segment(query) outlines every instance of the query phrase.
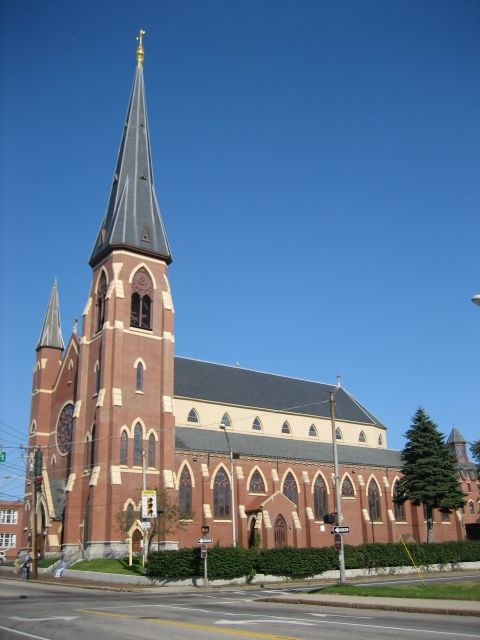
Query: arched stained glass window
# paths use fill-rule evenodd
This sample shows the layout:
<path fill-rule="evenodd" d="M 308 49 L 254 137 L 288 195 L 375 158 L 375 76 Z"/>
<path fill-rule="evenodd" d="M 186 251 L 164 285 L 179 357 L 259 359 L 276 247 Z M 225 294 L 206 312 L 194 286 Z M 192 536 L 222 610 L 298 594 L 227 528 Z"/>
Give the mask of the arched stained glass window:
<path fill-rule="evenodd" d="M 290 434 L 291 432 L 290 426 L 288 422 L 286 421 L 285 421 L 282 426 L 281 432 L 284 434 Z"/>
<path fill-rule="evenodd" d="M 368 486 L 368 507 L 370 518 L 372 522 L 379 521 L 381 520 L 380 495 L 379 489 L 377 484 L 375 480 L 371 479 Z"/>
<path fill-rule="evenodd" d="M 189 413 L 187 417 L 187 422 L 194 423 L 198 423 L 199 421 L 199 417 L 197 411 L 193 408 L 192 408 Z"/>
<path fill-rule="evenodd" d="M 253 422 L 252 425 L 252 430 L 257 430 L 261 431 L 262 429 L 262 427 L 260 419 L 257 417 L 256 417 Z"/>
<path fill-rule="evenodd" d="M 143 392 L 143 387 L 144 369 L 143 365 L 140 361 L 137 365 L 136 370 L 136 389 L 134 389 L 138 392 Z"/>
<path fill-rule="evenodd" d="M 309 436 L 312 437 L 317 437 L 318 435 L 317 430 L 314 424 L 313 423 L 310 427 L 309 432 Z"/>
<path fill-rule="evenodd" d="M 220 468 L 217 473 L 214 480 L 213 494 L 214 508 L 214 517 L 221 518 L 226 518 L 230 517 L 230 494 L 231 496 L 230 482 L 226 471 L 222 468 Z"/>
<path fill-rule="evenodd" d="M 359 435 L 358 441 L 361 443 L 366 443 L 366 436 L 364 431 L 362 430 Z"/>
<path fill-rule="evenodd" d="M 343 497 L 354 497 L 355 493 L 353 485 L 350 479 L 346 476 L 343 481 L 342 483 L 341 494 Z"/>
<path fill-rule="evenodd" d="M 322 519 L 324 514 L 328 513 L 327 500 L 327 488 L 324 480 L 322 476 L 318 475 L 315 481 L 313 491 L 314 507 L 314 511 L 315 519 Z"/>
<path fill-rule="evenodd" d="M 406 520 L 405 508 L 405 504 L 397 501 L 398 496 L 400 491 L 400 481 L 397 479 L 394 484 L 392 499 L 393 497 L 394 514 L 395 520 L 401 522 L 405 522 Z"/>
<path fill-rule="evenodd" d="M 192 493 L 192 479 L 188 468 L 185 465 L 180 476 L 179 487 L 179 516 L 185 519 L 191 517 L 192 511 L 191 503 Z"/>
<path fill-rule="evenodd" d="M 155 438 L 153 434 L 150 434 L 148 442 L 148 466 L 150 467 L 154 467 L 155 465 Z"/>
<path fill-rule="evenodd" d="M 288 472 L 284 480 L 283 487 L 283 494 L 287 497 L 296 505 L 298 505 L 298 490 L 296 482 L 294 477 L 292 473 Z"/>
<path fill-rule="evenodd" d="M 224 414 L 220 423 L 221 426 L 226 427 L 231 427 L 231 419 L 228 413 L 224 413 Z"/>
<path fill-rule="evenodd" d="M 250 479 L 249 488 L 249 492 L 256 493 L 265 493 L 265 486 L 263 478 L 259 471 L 255 470 L 252 475 Z"/>
<path fill-rule="evenodd" d="M 132 504 L 131 503 L 127 505 L 126 514 L 126 518 L 125 525 L 126 531 L 127 533 L 133 524 L 134 520 L 134 508 Z"/>
<path fill-rule="evenodd" d="M 139 269 L 135 274 L 132 281 L 131 312 L 131 326 L 133 327 L 150 330 L 151 328 L 151 312 L 153 292 L 153 286 L 149 275 L 145 269 Z"/>
<path fill-rule="evenodd" d="M 128 462 L 128 436 L 126 431 L 122 431 L 120 439 L 120 464 L 126 465 Z"/>
<path fill-rule="evenodd" d="M 283 547 L 287 545 L 287 528 L 286 521 L 280 513 L 275 520 L 274 527 L 274 544 L 275 548 L 279 548 Z"/>
<path fill-rule="evenodd" d="M 98 332 L 102 330 L 105 319 L 105 308 L 107 289 L 107 281 L 106 276 L 104 271 L 102 271 L 97 288 L 96 301 L 97 312 L 96 331 Z"/>
<path fill-rule="evenodd" d="M 138 466 L 142 465 L 142 439 L 143 441 L 142 427 L 140 423 L 136 423 L 134 430 L 134 457 L 133 464 Z"/>

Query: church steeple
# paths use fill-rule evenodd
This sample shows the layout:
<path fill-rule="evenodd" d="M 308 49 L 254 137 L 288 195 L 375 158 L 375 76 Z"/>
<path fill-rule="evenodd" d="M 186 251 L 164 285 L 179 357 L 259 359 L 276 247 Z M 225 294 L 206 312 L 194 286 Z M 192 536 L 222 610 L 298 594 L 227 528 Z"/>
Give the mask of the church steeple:
<path fill-rule="evenodd" d="M 93 267 L 113 250 L 121 248 L 163 259 L 168 265 L 172 259 L 171 254 L 154 190 L 152 166 L 143 74 L 144 53 L 142 40 L 145 32 L 141 29 L 138 36 L 137 62 L 132 91 L 121 141 L 107 209 L 88 263 Z"/>
<path fill-rule="evenodd" d="M 64 344 L 61 332 L 59 304 L 57 285 L 56 278 L 53 283 L 41 333 L 36 349 L 37 351 L 44 347 L 55 348 L 64 351 Z"/>

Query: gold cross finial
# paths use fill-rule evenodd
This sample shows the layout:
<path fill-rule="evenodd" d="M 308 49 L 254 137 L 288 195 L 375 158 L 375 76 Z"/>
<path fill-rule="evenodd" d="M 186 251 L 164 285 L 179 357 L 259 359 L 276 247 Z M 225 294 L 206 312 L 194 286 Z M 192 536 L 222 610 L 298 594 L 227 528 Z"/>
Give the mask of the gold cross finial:
<path fill-rule="evenodd" d="M 146 32 L 144 30 L 140 29 L 137 37 L 136 38 L 139 43 L 137 49 L 137 63 L 139 67 L 143 64 L 144 56 L 144 52 L 142 39 Z"/>

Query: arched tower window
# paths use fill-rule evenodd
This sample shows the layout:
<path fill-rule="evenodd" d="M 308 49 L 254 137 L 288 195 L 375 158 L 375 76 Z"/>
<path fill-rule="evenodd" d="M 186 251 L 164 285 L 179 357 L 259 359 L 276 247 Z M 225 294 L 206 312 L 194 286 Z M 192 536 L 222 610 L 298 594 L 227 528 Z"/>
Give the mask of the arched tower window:
<path fill-rule="evenodd" d="M 179 516 L 182 518 L 190 518 L 192 513 L 191 503 L 192 495 L 192 481 L 190 473 L 186 465 L 184 467 L 180 476 L 179 487 Z"/>
<path fill-rule="evenodd" d="M 281 514 L 279 514 L 276 519 L 274 525 L 274 544 L 275 548 L 285 547 L 287 543 L 287 528 L 285 520 Z"/>
<path fill-rule="evenodd" d="M 153 434 L 152 433 L 149 437 L 148 444 L 148 466 L 150 467 L 154 467 L 155 465 L 155 438 Z"/>
<path fill-rule="evenodd" d="M 378 444 L 379 446 L 383 446 L 383 439 L 381 433 L 378 438 Z"/>
<path fill-rule="evenodd" d="M 259 471 L 255 470 L 252 475 L 250 479 L 249 488 L 249 492 L 256 493 L 265 493 L 265 486 L 263 478 Z"/>
<path fill-rule="evenodd" d="M 368 488 L 368 507 L 370 518 L 372 522 L 381 520 L 380 498 L 380 494 L 378 486 L 376 482 L 372 479 L 369 483 Z"/>
<path fill-rule="evenodd" d="M 95 393 L 98 394 L 100 390 L 101 378 L 101 373 L 100 366 L 99 362 L 96 362 L 95 367 L 94 374 L 95 372 Z"/>
<path fill-rule="evenodd" d="M 126 432 L 127 431 L 122 431 L 120 439 L 120 464 L 126 465 L 127 464 L 128 456 L 128 436 Z"/>
<path fill-rule="evenodd" d="M 283 487 L 283 494 L 287 497 L 296 505 L 298 505 L 298 490 L 296 482 L 294 477 L 292 473 L 289 471 L 284 480 Z"/>
<path fill-rule="evenodd" d="M 351 478 L 345 477 L 342 483 L 341 494 L 344 497 L 354 497 L 355 493 L 353 485 L 350 479 Z"/>
<path fill-rule="evenodd" d="M 140 361 L 137 365 L 136 370 L 136 389 L 134 389 L 138 392 L 143 392 L 143 387 L 144 369 L 143 365 Z"/>
<path fill-rule="evenodd" d="M 137 271 L 134 276 L 132 282 L 131 311 L 131 326 L 134 327 L 150 330 L 151 326 L 153 287 L 151 279 L 146 270 L 142 268 Z"/>
<path fill-rule="evenodd" d="M 286 434 L 290 434 L 291 432 L 289 424 L 287 421 L 285 421 L 282 426 L 281 433 Z"/>
<path fill-rule="evenodd" d="M 105 308 L 107 289 L 107 282 L 106 275 L 104 271 L 102 271 L 98 284 L 96 298 L 97 314 L 96 331 L 98 332 L 102 330 L 105 319 Z"/>
<path fill-rule="evenodd" d="M 317 430 L 314 424 L 313 423 L 310 427 L 309 432 L 309 436 L 312 437 L 317 437 L 318 433 L 317 434 Z"/>
<path fill-rule="evenodd" d="M 136 423 L 134 430 L 134 457 L 133 464 L 138 466 L 142 465 L 142 428 L 140 423 Z"/>
<path fill-rule="evenodd" d="M 338 440 L 342 440 L 343 438 L 342 432 L 341 431 L 339 427 L 337 427 L 335 431 L 335 438 Z"/>
<path fill-rule="evenodd" d="M 89 466 L 91 469 L 95 466 L 96 458 L 96 425 L 94 424 L 92 428 L 91 434 L 90 449 L 89 462 Z"/>
<path fill-rule="evenodd" d="M 393 489 L 393 496 L 394 516 L 396 521 L 405 522 L 406 520 L 405 508 L 405 504 L 398 501 L 398 497 L 400 490 L 400 481 L 397 479 L 394 484 Z"/>
<path fill-rule="evenodd" d="M 214 517 L 221 518 L 226 518 L 230 516 L 230 498 L 231 492 L 229 479 L 224 469 L 220 468 L 215 476 L 213 490 L 214 512 Z"/>
<path fill-rule="evenodd" d="M 314 511 L 315 519 L 321 519 L 328 510 L 327 505 L 327 488 L 324 480 L 322 476 L 318 475 L 315 481 L 313 491 Z"/>
<path fill-rule="evenodd" d="M 361 443 L 366 443 L 366 436 L 364 431 L 362 430 L 359 435 L 358 440 Z"/>

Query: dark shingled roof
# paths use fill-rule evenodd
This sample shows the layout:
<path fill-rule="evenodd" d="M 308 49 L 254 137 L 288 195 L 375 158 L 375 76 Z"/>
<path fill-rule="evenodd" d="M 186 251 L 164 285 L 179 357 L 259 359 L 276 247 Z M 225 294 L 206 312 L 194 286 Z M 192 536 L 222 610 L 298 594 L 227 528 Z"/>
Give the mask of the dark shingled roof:
<path fill-rule="evenodd" d="M 132 92 L 120 146 L 107 210 L 92 251 L 89 263 L 93 267 L 111 251 L 116 248 L 124 248 L 163 259 L 169 264 L 172 259 L 154 189 L 152 166 L 142 64 L 136 68 Z"/>
<path fill-rule="evenodd" d="M 248 456 L 264 458 L 298 460 L 326 463 L 333 463 L 333 444 L 314 441 L 304 441 L 260 435 L 239 434 L 229 430 L 229 438 L 233 452 L 242 456 Z M 176 451 L 205 452 L 223 454 L 228 453 L 226 438 L 222 431 L 207 430 L 200 427 L 176 427 Z M 401 466 L 400 451 L 337 444 L 338 459 L 340 464 L 389 468 L 397 468 Z"/>
<path fill-rule="evenodd" d="M 316 417 L 329 418 L 329 392 L 333 391 L 335 399 L 335 412 L 337 420 L 342 420 L 372 425 L 385 429 L 384 425 L 371 413 L 360 404 L 344 389 L 338 386 L 249 370 L 238 367 L 228 366 L 179 357 L 175 357 L 174 390 L 175 397 L 229 405 L 246 407 L 288 413 L 295 413 Z"/>

